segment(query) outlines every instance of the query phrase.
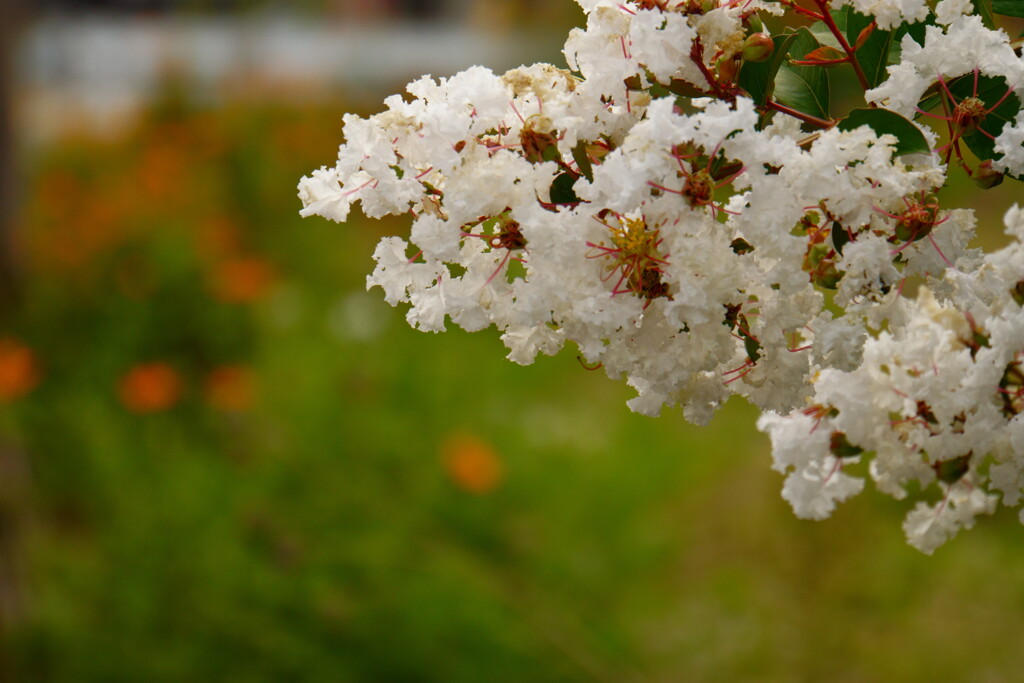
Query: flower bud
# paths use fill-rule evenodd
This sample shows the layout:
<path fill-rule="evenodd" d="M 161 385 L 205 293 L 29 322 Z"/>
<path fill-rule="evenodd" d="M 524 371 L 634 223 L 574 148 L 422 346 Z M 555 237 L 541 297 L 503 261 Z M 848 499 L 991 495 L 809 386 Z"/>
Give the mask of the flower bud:
<path fill-rule="evenodd" d="M 1002 183 L 1005 174 L 993 169 L 991 160 L 985 160 L 975 168 L 971 176 L 972 181 L 978 186 L 983 189 L 990 189 Z"/>
<path fill-rule="evenodd" d="M 741 51 L 741 56 L 745 61 L 754 62 L 762 62 L 768 60 L 774 51 L 774 43 L 770 36 L 761 32 L 752 34 L 746 38 Z"/>
<path fill-rule="evenodd" d="M 823 243 L 817 243 L 809 246 L 802 265 L 803 269 L 808 272 L 810 281 L 820 287 L 827 289 L 836 289 L 843 275 L 836 266 L 834 259 L 835 252 L 827 245 Z"/>
<path fill-rule="evenodd" d="M 908 201 L 907 208 L 898 218 L 895 229 L 895 235 L 899 241 L 904 242 L 916 241 L 922 239 L 928 235 L 938 220 L 939 210 L 938 197 L 933 193 L 922 193 L 918 199 L 912 199 Z"/>
<path fill-rule="evenodd" d="M 737 76 L 739 63 L 733 58 L 722 57 L 716 63 L 718 74 L 722 81 L 732 83 Z"/>

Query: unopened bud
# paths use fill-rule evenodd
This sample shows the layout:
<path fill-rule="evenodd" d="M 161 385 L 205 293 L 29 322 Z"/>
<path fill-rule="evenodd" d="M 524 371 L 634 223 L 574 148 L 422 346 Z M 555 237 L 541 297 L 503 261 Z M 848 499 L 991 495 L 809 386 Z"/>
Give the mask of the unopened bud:
<path fill-rule="evenodd" d="M 976 167 L 971 175 L 971 179 L 975 184 L 983 189 L 990 189 L 1002 183 L 1004 177 L 1003 173 L 995 170 L 992 166 L 991 160 L 985 160 Z"/>
<path fill-rule="evenodd" d="M 730 83 L 734 81 L 738 72 L 738 62 L 733 58 L 729 58 L 723 57 L 718 60 L 716 64 L 719 77 L 722 81 Z"/>
<path fill-rule="evenodd" d="M 774 43 L 770 36 L 761 32 L 752 34 L 746 38 L 741 51 L 741 56 L 745 61 L 754 62 L 762 62 L 768 60 L 774 51 Z"/>

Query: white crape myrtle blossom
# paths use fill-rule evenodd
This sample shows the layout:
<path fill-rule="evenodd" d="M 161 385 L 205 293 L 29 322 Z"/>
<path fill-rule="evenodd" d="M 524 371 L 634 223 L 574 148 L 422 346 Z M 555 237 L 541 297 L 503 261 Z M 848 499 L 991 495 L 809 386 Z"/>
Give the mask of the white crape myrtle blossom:
<path fill-rule="evenodd" d="M 996 169 L 1005 171 L 1018 176 L 1024 175 L 1024 109 L 1017 114 L 1015 120 L 1007 123 L 1001 132 L 994 140 L 994 150 L 1001 155 L 993 164 Z"/>
<path fill-rule="evenodd" d="M 935 7 L 935 14 L 937 23 L 941 25 L 949 25 L 963 15 L 970 15 L 974 10 L 972 0 L 940 0 Z"/>
<path fill-rule="evenodd" d="M 823 519 L 831 515 L 837 504 L 860 492 L 864 485 L 863 479 L 842 472 L 842 459 L 831 453 L 832 432 L 822 427 L 820 420 L 810 415 L 797 413 L 789 418 L 768 411 L 759 419 L 758 427 L 772 434 L 773 469 L 787 475 L 783 488 L 783 497 L 790 502 L 797 516 L 806 519 Z M 858 457 L 847 457 L 851 464 L 856 462 Z"/>
<path fill-rule="evenodd" d="M 824 107 L 774 99 L 767 82 L 793 61 L 835 60 L 835 47 L 768 61 L 774 44 L 755 15 L 782 12 L 784 3 L 707 0 L 578 0 L 587 16 L 586 29 L 573 29 L 564 47 L 569 70 L 536 63 L 500 75 L 478 66 L 447 78 L 420 77 L 368 119 L 346 114 L 338 159 L 299 182 L 302 213 L 344 222 L 357 202 L 366 216 L 411 215 L 410 234 L 381 239 L 367 286 L 382 288 L 387 303 L 406 306 L 409 325 L 424 331 L 497 329 L 512 361 L 526 365 L 571 343 L 584 366 L 624 380 L 637 392 L 628 407 L 651 417 L 676 404 L 694 423 L 704 423 L 734 394 L 763 410 L 757 426 L 771 437 L 774 468 L 785 475 L 781 493 L 801 518 L 822 519 L 872 480 L 876 488 L 897 498 L 921 490 L 903 525 L 910 543 L 927 553 L 1001 502 L 1014 507 L 1024 500 L 1024 213 L 1014 208 L 1004 219 L 1015 243 L 989 255 L 968 247 L 977 223 L 971 210 L 942 206 L 939 196 L 954 163 L 972 173 L 957 147 L 1000 102 L 1024 94 L 1024 64 L 1004 33 L 984 27 L 967 0 L 942 0 L 921 45 L 906 34 L 886 79 L 865 93 L 864 125 L 835 125 Z M 1006 79 L 1009 89 L 997 105 L 972 92 L 971 111 L 940 116 L 959 125 L 945 146 L 916 109 L 928 92 L 947 97 L 943 106 L 959 107 L 948 85 L 971 73 Z M 974 170 L 976 181 L 992 184 L 1024 170 L 1024 113 L 1018 113 L 989 144 L 995 158 Z M 877 23 L 860 38 L 931 16 L 920 0 L 815 1 L 821 13 L 848 4 Z"/>
<path fill-rule="evenodd" d="M 866 341 L 861 364 L 853 370 L 821 369 L 813 380 L 815 392 L 807 407 L 784 417 L 766 412 L 758 426 L 771 435 L 777 466 L 794 468 L 789 478 L 800 477 L 801 484 L 783 490 L 799 516 L 815 518 L 842 489 L 821 476 L 822 469 L 838 460 L 840 467 L 855 463 L 862 452 L 874 452 L 870 472 L 879 489 L 901 498 L 909 481 L 926 486 L 937 482 L 937 502 L 917 504 L 903 525 L 911 544 L 929 553 L 961 528 L 970 528 L 978 514 L 992 514 L 1000 492 L 1005 504 L 1017 505 L 1024 486 L 1024 307 L 1013 297 L 1024 277 L 1024 213 L 1016 206 L 1007 214 L 1006 224 L 1017 242 L 986 257 L 974 275 L 949 272 L 956 292 L 951 301 L 940 302 L 924 287 L 915 302 L 902 299 L 909 321 L 894 334 L 884 332 Z M 798 444 L 803 455 L 792 455 Z"/>
<path fill-rule="evenodd" d="M 924 46 L 918 44 L 908 33 L 901 39 L 901 62 L 888 67 L 888 78 L 877 87 L 866 92 L 866 99 L 905 116 L 913 116 L 924 93 L 941 79 L 946 80 L 976 71 L 983 76 L 1002 77 L 1019 100 L 1024 96 L 1024 62 L 1011 46 L 1009 37 L 1003 30 L 992 30 L 985 27 L 980 17 L 959 15 L 946 26 L 926 26 Z"/>
<path fill-rule="evenodd" d="M 928 16 L 929 10 L 928 3 L 923 0 L 832 0 L 832 6 L 837 8 L 847 4 L 861 13 L 875 17 L 878 26 L 883 29 L 891 29 L 897 27 L 905 21 L 912 23 L 922 21 Z"/>

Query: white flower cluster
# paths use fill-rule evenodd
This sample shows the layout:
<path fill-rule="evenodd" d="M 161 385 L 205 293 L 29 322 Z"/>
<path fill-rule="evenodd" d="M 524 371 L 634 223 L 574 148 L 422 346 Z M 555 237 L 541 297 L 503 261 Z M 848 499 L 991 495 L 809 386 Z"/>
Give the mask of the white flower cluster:
<path fill-rule="evenodd" d="M 702 424 L 732 394 L 742 395 L 765 411 L 758 426 L 771 434 L 775 467 L 788 475 L 782 493 L 801 517 L 821 518 L 864 485 L 855 468 L 865 458 L 878 489 L 900 497 L 911 480 L 942 487 L 938 504 L 919 503 L 904 524 L 911 543 L 927 552 L 995 505 L 997 490 L 1006 504 L 1016 506 L 1024 489 L 1024 247 L 1019 243 L 987 257 L 966 248 L 975 226 L 971 211 L 942 209 L 935 193 L 944 184 L 946 167 L 939 154 L 901 154 L 897 137 L 864 127 L 805 132 L 801 119 L 777 111 L 769 123 L 764 109 L 734 86 L 752 14 L 783 9 L 758 0 L 745 3 L 582 0 L 588 27 L 571 32 L 565 50 L 571 72 L 540 63 L 498 75 L 478 66 L 438 82 L 426 76 L 408 86 L 409 97 L 389 97 L 386 111 L 366 119 L 347 115 L 337 165 L 318 169 L 299 183 L 304 214 L 345 221 L 357 201 L 366 215 L 412 214 L 411 236 L 382 239 L 368 285 L 381 287 L 389 304 L 409 304 L 407 320 L 418 329 L 441 332 L 448 320 L 470 331 L 497 326 L 512 360 L 523 365 L 572 341 L 584 361 L 635 387 L 632 410 L 656 416 L 663 405 L 682 404 L 688 419 Z M 955 6 L 945 7 L 946 28 L 929 27 L 924 47 L 904 37 L 904 60 L 889 69 L 889 79 L 868 93 L 869 102 L 910 117 L 920 98 L 940 81 L 980 69 L 1024 89 L 1024 65 L 1001 32 L 987 29 Z M 1018 115 L 995 141 L 1005 171 L 1024 171 L 1023 119 Z M 878 3 L 879 27 L 922 18 L 924 3 Z M 1024 238 L 1024 216 L 1017 210 L 1006 217 L 1011 231 Z M 916 300 L 902 291 L 909 277 L 925 281 Z M 921 135 L 934 145 L 936 135 L 922 127 Z"/>
<path fill-rule="evenodd" d="M 784 416 L 766 411 L 757 426 L 772 435 L 775 469 L 788 474 L 783 492 L 799 517 L 818 519 L 828 516 L 836 503 L 861 490 L 864 481 L 843 471 L 859 463 L 862 452 L 873 452 L 869 472 L 878 489 L 902 499 L 909 481 L 924 487 L 937 482 L 943 493 L 940 501 L 932 506 L 920 501 L 907 517 L 904 527 L 911 544 L 929 553 L 962 527 L 970 527 L 978 513 L 992 513 L 998 498 L 988 490 L 1001 491 L 1005 503 L 1016 506 L 1024 489 L 1024 307 L 1024 291 L 1016 282 L 1024 282 L 1024 245 L 1018 242 L 991 257 L 973 274 L 950 271 L 946 279 L 952 295 L 942 303 L 924 286 L 915 301 L 901 297 L 896 303 L 902 325 L 866 340 L 860 364 L 850 371 L 822 367 L 813 379 L 814 393 L 809 406 Z M 1024 237 L 1024 216 L 1016 206 L 1006 218 Z M 987 457 L 989 468 L 978 467 Z"/>

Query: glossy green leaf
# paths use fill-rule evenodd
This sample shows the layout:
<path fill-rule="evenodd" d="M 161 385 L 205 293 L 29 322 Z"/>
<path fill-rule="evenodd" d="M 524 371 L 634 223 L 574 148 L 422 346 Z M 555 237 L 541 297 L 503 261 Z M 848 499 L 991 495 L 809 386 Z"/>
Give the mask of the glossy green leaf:
<path fill-rule="evenodd" d="M 932 465 L 939 480 L 947 484 L 953 484 L 960 480 L 970 469 L 970 462 L 974 452 L 972 452 L 949 459 L 937 462 Z"/>
<path fill-rule="evenodd" d="M 830 440 L 830 450 L 833 455 L 838 458 L 855 457 L 863 453 L 865 449 L 851 443 L 843 432 L 837 430 L 832 433 Z"/>
<path fill-rule="evenodd" d="M 761 345 L 759 341 L 750 335 L 743 335 L 744 348 L 750 361 L 756 363 L 760 357 L 760 351 Z"/>
<path fill-rule="evenodd" d="M 667 91 L 676 95 L 689 98 L 707 96 L 707 92 L 682 79 L 672 79 L 668 85 L 664 86 Z"/>
<path fill-rule="evenodd" d="M 972 4 L 974 8 L 974 13 L 981 18 L 985 27 L 991 29 L 996 29 L 993 13 L 993 0 L 972 0 Z M 1013 3 L 1019 4 L 1024 8 L 1024 3 Z"/>
<path fill-rule="evenodd" d="M 1024 0 L 992 0 L 992 11 L 996 14 L 1018 17 L 1024 17 Z"/>
<path fill-rule="evenodd" d="M 592 164 L 587 151 L 587 141 L 580 139 L 572 150 L 572 156 L 582 174 L 588 181 L 593 182 L 593 175 Z"/>
<path fill-rule="evenodd" d="M 836 252 L 842 255 L 844 246 L 850 242 L 850 235 L 846 228 L 839 222 L 833 222 L 833 223 L 830 233 L 832 238 L 832 242 Z"/>
<path fill-rule="evenodd" d="M 876 87 L 887 78 L 887 70 L 890 47 L 893 41 L 893 32 L 875 27 L 861 47 L 857 49 L 855 55 L 871 87 Z M 871 24 L 871 18 L 854 11 L 849 7 L 839 14 L 844 20 L 846 38 L 850 45 L 855 45 L 859 35 Z"/>
<path fill-rule="evenodd" d="M 738 85 L 746 91 L 758 106 L 763 106 L 769 99 L 773 92 L 776 76 L 787 55 L 790 46 L 796 38 L 796 34 L 785 34 L 772 37 L 775 48 L 771 59 L 758 63 L 745 61 L 739 74 Z"/>
<path fill-rule="evenodd" d="M 942 96 L 939 91 L 941 88 L 937 84 L 925 91 L 923 98 L 918 103 L 917 107 L 919 111 L 914 116 L 915 120 L 921 120 L 924 116 L 921 111 L 929 112 L 939 106 L 942 100 Z"/>
<path fill-rule="evenodd" d="M 887 76 L 886 67 L 891 64 L 890 51 L 893 44 L 893 31 L 885 31 L 876 27 L 861 47 L 855 51 L 856 57 L 867 78 L 870 87 L 875 87 L 885 80 Z M 854 11 L 851 7 L 847 6 L 833 13 L 833 20 L 849 46 L 855 47 L 859 36 L 871 22 L 872 18 Z M 841 44 L 826 24 L 822 21 L 816 21 L 808 29 L 821 45 L 841 49 Z"/>
<path fill-rule="evenodd" d="M 930 148 L 921 130 L 913 123 L 897 113 L 884 109 L 865 108 L 852 110 L 846 118 L 837 125 L 840 130 L 852 130 L 867 124 L 877 135 L 892 134 L 897 138 L 894 155 L 928 153 Z"/>
<path fill-rule="evenodd" d="M 833 47 L 837 49 L 841 49 L 841 45 L 824 21 L 819 20 L 810 25 L 808 29 L 820 45 Z M 841 31 L 844 26 L 844 11 L 834 13 L 833 17 Z"/>
<path fill-rule="evenodd" d="M 566 204 L 579 203 L 581 200 L 576 194 L 573 187 L 579 176 L 566 172 L 558 175 L 554 180 L 550 188 L 550 200 L 552 204 Z"/>
<path fill-rule="evenodd" d="M 900 25 L 896 32 L 896 39 L 902 40 L 903 35 L 909 35 L 914 41 L 920 45 L 924 45 L 927 27 L 937 25 L 935 15 L 930 13 L 923 22 L 907 23 L 906 22 Z"/>
<path fill-rule="evenodd" d="M 829 105 L 830 91 L 827 70 L 812 66 L 799 66 L 788 63 L 784 63 L 779 70 L 775 82 L 775 97 L 779 102 L 800 112 L 824 119 L 829 119 Z M 801 27 L 796 33 L 789 50 L 790 57 L 798 60 L 820 47 L 820 43 L 807 28 Z"/>
<path fill-rule="evenodd" d="M 936 25 L 936 19 L 934 13 L 929 13 L 925 20 L 921 22 L 909 23 L 905 22 L 898 27 L 894 32 L 890 45 L 888 57 L 888 64 L 894 64 L 899 62 L 902 50 L 902 40 L 905 35 L 909 35 L 919 46 L 924 44 L 926 31 L 928 26 Z"/>

